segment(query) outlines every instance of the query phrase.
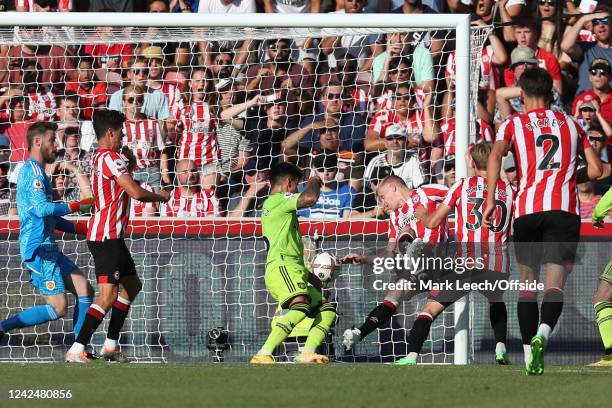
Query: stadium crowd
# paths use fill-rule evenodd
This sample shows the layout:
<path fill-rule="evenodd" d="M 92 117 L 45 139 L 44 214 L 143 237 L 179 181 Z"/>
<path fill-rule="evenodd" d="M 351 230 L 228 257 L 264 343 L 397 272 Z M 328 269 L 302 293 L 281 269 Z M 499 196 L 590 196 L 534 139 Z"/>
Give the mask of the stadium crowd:
<path fill-rule="evenodd" d="M 117 29 L 100 27 L 95 40 L 108 38 L 110 42 L 75 45 L 2 45 L 0 49 L 0 215 L 16 215 L 14 187 L 21 164 L 27 157 L 27 128 L 36 121 L 56 122 L 60 147 L 57 162 L 46 167 L 57 200 L 75 200 L 91 194 L 91 157 L 97 146 L 91 121 L 97 109 L 114 109 L 125 114 L 124 143 L 132 151 L 136 180 L 149 190 L 173 188 L 169 202 L 161 204 L 132 202 L 134 216 L 194 217 L 219 216 L 242 217 L 258 216 L 269 191 L 269 167 L 280 159 L 296 162 L 307 173 L 316 173 L 324 183 L 317 206 L 299 212 L 301 216 L 323 218 L 385 218 L 374 197 L 379 181 L 392 173 L 402 178 L 411 189 L 432 181 L 449 186 L 454 183 L 455 142 L 454 103 L 455 71 L 453 33 L 445 30 L 316 38 L 166 43 L 113 43 Z M 494 26 L 485 43 L 480 62 L 476 131 L 470 140 L 494 140 L 496 130 L 504 120 L 524 110 L 516 82 L 525 71 L 541 65 L 555 81 L 551 105 L 578 118 L 605 164 L 612 158 L 612 38 L 607 1 L 517 0 L 321 0 L 89 0 L 19 0 L 0 2 L 0 9 L 36 12 L 92 11 L 97 12 L 204 13 L 376 13 L 383 12 L 413 14 L 472 13 L 474 26 Z M 612 183 L 609 171 L 601 180 L 578 184 L 582 218 L 589 218 L 593 208 Z M 518 176 L 511 154 L 502 162 L 506 180 L 516 184 Z"/>

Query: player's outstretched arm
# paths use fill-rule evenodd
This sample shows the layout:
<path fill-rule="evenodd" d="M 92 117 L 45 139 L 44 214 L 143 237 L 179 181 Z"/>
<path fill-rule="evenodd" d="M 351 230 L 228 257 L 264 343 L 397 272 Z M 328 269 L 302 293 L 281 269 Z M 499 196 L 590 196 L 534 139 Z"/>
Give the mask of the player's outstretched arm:
<path fill-rule="evenodd" d="M 366 255 L 354 253 L 350 253 L 341 258 L 340 261 L 343 264 L 373 264 L 376 258 L 391 258 L 394 256 L 397 243 L 395 239 L 391 239 L 388 243 L 386 248 L 380 252 L 373 255 Z"/>
<path fill-rule="evenodd" d="M 78 211 L 88 205 L 90 206 L 93 202 L 93 198 L 87 197 L 80 201 L 66 202 L 54 202 L 48 201 L 44 188 L 44 176 L 35 178 L 31 190 L 29 212 L 40 218 L 51 216 L 62 216 L 73 212 Z"/>
<path fill-rule="evenodd" d="M 130 197 L 141 202 L 166 202 L 170 197 L 170 192 L 163 190 L 157 193 L 146 190 L 141 187 L 129 174 L 124 174 L 116 178 L 118 183 L 126 192 Z"/>
<path fill-rule="evenodd" d="M 83 235 L 87 235 L 87 223 L 83 221 L 81 222 L 77 221 L 73 223 L 61 217 L 56 217 L 56 224 L 55 226 L 57 230 L 72 234 Z"/>
<path fill-rule="evenodd" d="M 298 198 L 297 205 L 298 209 L 310 207 L 314 206 L 317 202 L 320 194 L 320 190 L 322 183 L 321 179 L 316 176 L 311 178 L 306 182 L 307 186 L 306 189 L 302 192 Z"/>

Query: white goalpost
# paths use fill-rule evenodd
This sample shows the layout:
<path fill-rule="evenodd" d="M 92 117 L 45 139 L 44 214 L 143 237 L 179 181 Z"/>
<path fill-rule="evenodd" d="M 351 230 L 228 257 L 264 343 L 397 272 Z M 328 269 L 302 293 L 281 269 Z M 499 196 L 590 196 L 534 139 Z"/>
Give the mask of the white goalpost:
<path fill-rule="evenodd" d="M 367 65 L 368 53 L 393 33 L 411 33 L 411 50 L 421 46 L 431 54 L 435 82 L 444 82 L 444 66 L 450 53 L 454 53 L 455 94 L 448 106 L 442 104 L 444 86 L 432 89 L 436 117 L 448 108 L 455 123 L 454 161 L 456 178 L 468 175 L 464 157 L 469 143 L 475 139 L 475 114 L 482 47 L 492 27 L 471 27 L 469 15 L 327 14 L 252 14 L 244 15 L 97 13 L 0 13 L 0 45 L 10 50 L 5 89 L 30 89 L 23 79 L 27 63 L 33 63 L 41 86 L 22 95 L 51 92 L 57 106 L 47 107 L 59 123 L 61 99 L 73 70 L 77 73 L 85 46 L 131 45 L 132 55 L 93 55 L 95 78 L 105 73 L 112 86 L 106 91 L 104 104 L 109 104 L 111 93 L 127 84 L 128 59 L 145 49 L 141 44 L 160 45 L 165 58 L 160 84 L 171 81 L 178 89 L 175 102 L 167 93 L 170 117 L 159 119 L 168 139 L 161 148 L 179 156 L 182 135 L 189 131 L 185 126 L 170 129 L 168 122 L 183 124 L 190 98 L 189 78 L 201 67 L 211 65 L 210 87 L 203 91 L 211 109 L 221 150 L 225 148 L 222 97 L 229 82 L 234 97 L 242 95 L 241 103 L 258 94 L 290 94 L 285 123 L 296 123 L 291 132 L 304 128 L 322 104 L 321 96 L 331 78 L 339 78 L 343 98 L 352 98 L 341 107 L 359 120 L 337 124 L 337 133 L 366 135 L 374 127 L 376 113 L 390 108 L 390 88 L 401 82 L 374 78 L 374 69 Z M 235 218 L 211 211 L 205 215 L 176 212 L 171 217 L 157 208 L 151 213 L 135 213 L 126 237 L 144 286 L 122 331 L 121 345 L 135 361 L 167 361 L 206 360 L 210 353 L 216 353 L 209 331 L 219 326 L 227 330 L 226 361 L 245 361 L 260 345 L 275 312 L 274 302 L 267 296 L 263 282 L 265 251 L 255 210 Z M 384 295 L 372 291 L 372 274 L 366 267 L 343 267 L 329 292 L 337 302 L 340 318 L 329 347 L 340 361 L 386 361 L 401 355 L 400 333 L 410 329 L 422 297 L 400 307 L 393 323 L 377 338 L 374 332 L 353 355 L 343 355 L 338 337 L 344 329 L 360 322 Z M 323 249 L 341 255 L 350 251 L 371 250 L 385 244 L 387 220 L 364 219 L 312 218 L 299 220 L 310 251 Z M 28 284 L 28 273 L 22 270 L 18 242 L 18 223 L 15 217 L 0 216 L 0 320 L 43 300 Z M 57 361 L 72 341 L 71 310 L 64 319 L 10 334 L 0 343 L 0 361 Z M 470 364 L 470 302 L 464 297 L 438 319 L 423 352 L 425 363 Z M 286 38 L 291 44 L 291 64 L 302 67 L 299 74 L 287 74 L 284 81 L 269 80 L 271 85 L 264 88 L 265 79 L 250 73 L 268 61 L 266 45 Z M 235 116 L 244 124 L 235 134 L 247 140 L 256 170 L 264 155 L 268 166 L 284 154 L 259 149 L 254 138 L 264 130 L 249 125 L 267 120 L 256 105 Z M 58 240 L 60 249 L 78 264 L 96 287 L 93 266 L 84 241 L 65 234 Z M 44 51 L 19 56 L 13 50 L 25 45 L 31 50 L 50 46 L 62 49 L 75 66 L 46 66 Z M 442 180 L 442 174 L 433 163 L 431 152 L 441 146 L 420 141 L 416 149 L 424 176 L 432 180 Z M 341 46 L 356 54 L 355 84 L 342 82 L 343 75 L 335 60 L 349 63 L 348 52 L 338 53 Z M 233 65 L 234 73 L 222 77 L 215 58 L 227 52 L 236 60 L 242 51 L 246 61 Z M 338 42 L 330 54 L 312 44 L 311 49 L 302 48 L 303 43 L 322 45 L 321 39 L 344 36 L 355 40 L 348 46 Z M 362 159 L 362 166 L 381 150 L 353 151 L 348 167 Z M 81 110 L 74 126 L 79 128 L 80 145 L 83 149 L 88 119 Z M 249 184 L 240 177 L 241 188 L 227 202 L 239 201 L 247 195 Z M 315 147 L 303 154 L 301 144 L 294 157 L 298 164 L 315 155 Z M 217 171 L 234 178 L 236 158 L 232 157 L 226 169 Z M 101 66 L 103 59 L 116 57 L 120 67 Z M 102 342 L 106 322 L 93 339 L 94 347 Z M 396 65 L 412 61 L 412 55 L 397 55 Z M 30 115 L 43 115 L 42 110 L 33 112 L 34 96 L 29 96 Z M 342 171 L 345 150 L 338 149 L 338 168 Z M 431 44 L 438 40 L 444 47 L 442 51 L 432 51 Z M 357 43 L 355 38 L 378 38 L 371 43 Z M 415 91 L 416 105 L 423 109 L 421 96 Z M 175 186 L 179 185 L 178 171 L 172 172 Z M 411 67 L 409 81 L 418 89 Z M 222 169 L 225 151 L 218 154 Z M 21 63 L 10 65 L 11 58 Z M 303 71 L 311 65 L 315 71 Z M 15 126 L 10 118 L 6 126 Z"/>

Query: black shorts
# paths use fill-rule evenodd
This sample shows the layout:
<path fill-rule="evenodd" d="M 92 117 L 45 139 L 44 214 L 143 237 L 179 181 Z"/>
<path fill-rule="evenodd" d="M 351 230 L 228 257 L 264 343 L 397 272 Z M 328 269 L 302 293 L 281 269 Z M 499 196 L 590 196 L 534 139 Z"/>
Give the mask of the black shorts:
<path fill-rule="evenodd" d="M 513 224 L 514 234 L 514 242 L 517 259 L 520 264 L 528 266 L 537 271 L 542 263 L 551 263 L 566 266 L 572 264 L 576 255 L 577 245 L 579 240 L 581 221 L 578 215 L 556 210 L 536 213 L 522 216 L 516 219 Z"/>
<path fill-rule="evenodd" d="M 103 283 L 118 284 L 123 277 L 137 274 L 135 265 L 130 252 L 125 243 L 124 238 L 101 241 L 87 241 L 88 247 L 93 257 L 95 268 L 95 273 L 99 284 Z"/>

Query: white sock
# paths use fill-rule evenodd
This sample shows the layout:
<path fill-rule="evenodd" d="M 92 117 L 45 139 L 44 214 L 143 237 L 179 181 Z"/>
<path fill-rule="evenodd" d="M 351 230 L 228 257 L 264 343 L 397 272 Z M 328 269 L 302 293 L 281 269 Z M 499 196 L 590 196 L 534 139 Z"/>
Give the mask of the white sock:
<path fill-rule="evenodd" d="M 523 344 L 524 356 L 525 364 L 527 364 L 531 356 L 531 348 L 530 344 Z"/>
<path fill-rule="evenodd" d="M 417 359 L 419 354 L 415 352 L 409 352 L 407 356 L 408 358 Z"/>
<path fill-rule="evenodd" d="M 545 343 L 547 343 L 550 337 L 552 330 L 552 328 L 547 324 L 543 323 L 539 325 L 539 326 L 537 334 L 543 336 L 545 340 Z"/>
<path fill-rule="evenodd" d="M 500 342 L 499 342 L 497 343 L 496 344 L 496 352 L 506 352 L 506 347 L 504 343 Z"/>
<path fill-rule="evenodd" d="M 84 352 L 85 345 L 84 347 L 84 345 L 77 342 L 74 342 L 69 351 L 71 353 L 79 353 Z"/>
<path fill-rule="evenodd" d="M 103 348 L 110 351 L 115 350 L 117 347 L 117 340 L 106 338 L 104 343 Z"/>

